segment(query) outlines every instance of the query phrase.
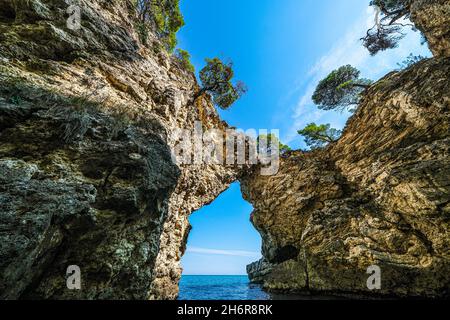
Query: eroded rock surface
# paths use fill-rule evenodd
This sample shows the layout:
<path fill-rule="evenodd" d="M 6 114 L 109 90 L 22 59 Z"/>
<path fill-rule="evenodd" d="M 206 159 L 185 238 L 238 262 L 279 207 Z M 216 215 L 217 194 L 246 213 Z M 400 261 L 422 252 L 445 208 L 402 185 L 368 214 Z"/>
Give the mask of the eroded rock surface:
<path fill-rule="evenodd" d="M 181 272 L 179 262 L 189 230 L 188 214 L 210 202 L 236 180 L 238 169 L 219 165 L 174 165 L 171 154 L 176 143 L 173 133 L 177 128 L 193 129 L 196 120 L 205 128 L 226 128 L 208 98 L 199 99 L 194 105 L 191 100 L 198 87 L 194 76 L 166 53 L 153 35 L 149 34 L 149 48 L 142 46 L 134 29 L 133 10 L 129 1 L 25 1 L 1 0 L 0 5 L 0 289 L 0 297 L 4 299 L 30 298 L 83 299 L 159 299 L 176 298 L 178 291 L 177 285 Z M 81 268 L 82 290 L 68 290 L 66 286 L 66 270 L 70 264 Z M 71 30 L 67 25 L 69 3 L 80 6 L 82 15 L 81 30 Z"/>
<path fill-rule="evenodd" d="M 273 177 L 247 176 L 242 183 L 243 194 L 255 207 L 251 220 L 263 237 L 263 260 L 248 267 L 249 276 L 269 290 L 361 295 L 412 296 L 447 297 L 450 286 L 450 233 L 449 229 L 450 201 L 450 58 L 437 58 L 424 61 L 405 71 L 388 75 L 373 86 L 366 95 L 355 115 L 350 119 L 340 140 L 326 149 L 307 153 L 299 151 L 289 154 L 282 160 L 280 172 Z M 381 267 L 381 290 L 370 291 L 366 283 L 369 276 L 366 271 L 372 264 Z"/>
<path fill-rule="evenodd" d="M 425 35 L 430 49 L 435 57 L 442 56 L 450 56 L 450 0 L 413 0 L 411 6 L 411 19 L 419 30 L 421 30 Z"/>

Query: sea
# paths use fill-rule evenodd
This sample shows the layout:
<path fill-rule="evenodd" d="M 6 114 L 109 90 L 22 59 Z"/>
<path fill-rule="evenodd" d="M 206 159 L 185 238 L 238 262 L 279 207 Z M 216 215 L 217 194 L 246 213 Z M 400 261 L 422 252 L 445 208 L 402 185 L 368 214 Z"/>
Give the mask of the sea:
<path fill-rule="evenodd" d="M 270 294 L 263 291 L 260 285 L 250 283 L 249 278 L 245 275 L 213 275 L 183 275 L 180 281 L 179 286 L 180 291 L 178 300 L 267 300 L 337 300 L 344 299 L 341 297 L 320 295 L 316 296 L 312 295 L 296 295 Z"/>
<path fill-rule="evenodd" d="M 179 284 L 180 291 L 178 300 L 270 300 L 270 295 L 264 292 L 259 285 L 249 283 L 249 278 L 245 275 L 228 276 L 183 275 Z"/>

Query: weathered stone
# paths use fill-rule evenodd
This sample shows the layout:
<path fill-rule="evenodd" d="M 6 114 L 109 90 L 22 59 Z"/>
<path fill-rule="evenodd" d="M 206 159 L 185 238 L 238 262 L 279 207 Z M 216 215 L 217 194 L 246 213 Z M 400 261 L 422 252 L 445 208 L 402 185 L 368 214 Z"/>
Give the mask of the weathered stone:
<path fill-rule="evenodd" d="M 217 165 L 176 165 L 171 160 L 176 142 L 173 135 L 177 128 L 192 129 L 198 120 L 204 128 L 226 129 L 208 98 L 201 98 L 193 105 L 192 97 L 198 89 L 194 75 L 181 67 L 160 45 L 155 35 L 149 34 L 150 48 L 142 46 L 135 30 L 133 9 L 130 1 L 78 0 L 82 15 L 81 29 L 67 29 L 67 0 L 0 0 L 0 298 L 73 299 L 175 299 L 181 272 L 180 263 L 190 229 L 188 217 L 192 212 L 211 202 L 243 173 L 240 168 Z M 242 179 L 243 194 L 256 206 L 251 220 L 262 236 L 264 259 L 248 267 L 250 277 L 271 290 L 412 296 L 448 296 L 449 271 L 449 103 L 448 16 L 448 0 L 415 0 L 411 9 L 412 19 L 425 34 L 435 55 L 442 57 L 423 62 L 403 72 L 390 74 L 372 87 L 357 112 L 351 119 L 341 140 L 327 149 L 311 153 L 293 152 L 282 160 L 280 173 L 272 177 L 260 177 L 255 171 Z M 366 268 L 373 263 L 382 267 L 382 289 L 378 292 L 368 291 Z M 69 264 L 81 267 L 82 291 L 69 290 L 66 285 L 66 271 Z"/>
<path fill-rule="evenodd" d="M 340 140 L 324 150 L 305 153 L 298 151 L 290 154 L 282 160 L 279 173 L 271 178 L 249 175 L 243 179 L 242 190 L 244 195 L 254 206 L 252 222 L 263 237 L 263 257 L 268 262 L 249 266 L 249 276 L 269 290 L 361 295 L 414 296 L 444 297 L 448 295 L 450 286 L 449 224 L 448 207 L 450 200 L 450 80 L 450 58 L 437 58 L 422 62 L 403 72 L 390 74 L 371 87 L 357 111 L 349 121 Z M 366 270 L 373 264 L 381 268 L 382 290 L 368 290 Z"/>
<path fill-rule="evenodd" d="M 442 56 L 446 57 L 450 56 L 450 0 L 413 0 L 411 6 L 411 19 L 417 28 L 422 31 L 426 38 L 430 49 L 435 57 Z"/>
<path fill-rule="evenodd" d="M 171 135 L 177 128 L 193 129 L 195 121 L 200 121 L 205 128 L 225 128 L 208 98 L 198 100 L 195 106 L 190 101 L 198 87 L 194 75 L 184 70 L 166 52 L 157 53 L 141 45 L 135 32 L 131 1 L 77 1 L 82 13 L 81 30 L 70 30 L 66 26 L 68 4 L 64 1 L 24 1 L 2 0 L 0 4 L 0 181 L 0 297 L 8 299 L 24 298 L 83 299 L 165 299 L 177 297 L 181 269 L 179 265 L 190 227 L 187 218 L 191 212 L 210 202 L 236 180 L 238 169 L 218 165 L 178 166 L 172 162 L 172 150 L 176 142 Z M 66 270 L 69 265 L 77 265 L 81 268 L 82 290 L 69 290 L 66 286 Z M 149 43 L 158 43 L 156 37 L 149 33 Z"/>

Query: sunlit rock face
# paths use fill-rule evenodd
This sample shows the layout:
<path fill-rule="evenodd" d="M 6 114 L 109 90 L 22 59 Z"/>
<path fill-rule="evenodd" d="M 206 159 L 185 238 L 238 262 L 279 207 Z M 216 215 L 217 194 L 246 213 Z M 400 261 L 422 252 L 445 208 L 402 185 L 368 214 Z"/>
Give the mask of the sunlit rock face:
<path fill-rule="evenodd" d="M 194 104 L 191 100 L 198 87 L 194 75 L 186 71 L 162 49 L 158 40 L 150 33 L 148 48 L 142 46 L 134 29 L 133 10 L 130 1 L 76 1 L 81 10 L 81 29 L 68 28 L 67 0 L 25 1 L 1 0 L 0 8 L 0 297 L 4 299 L 29 298 L 80 299 L 167 299 L 176 297 L 181 270 L 179 263 L 189 230 L 188 215 L 211 201 L 236 180 L 237 169 L 217 165 L 176 165 L 171 155 L 176 142 L 172 134 L 176 128 L 192 129 L 197 120 L 205 128 L 226 128 L 208 99 L 200 99 Z M 78 265 L 81 271 L 81 290 L 69 290 L 66 285 L 66 272 L 69 265 Z"/>
<path fill-rule="evenodd" d="M 251 220 L 262 236 L 264 260 L 248 267 L 249 276 L 269 290 L 357 295 L 418 296 L 440 297 L 447 296 L 450 285 L 449 221 L 450 207 L 450 58 L 432 58 L 404 71 L 390 74 L 372 86 L 357 111 L 349 121 L 340 140 L 324 150 L 304 153 L 299 151 L 288 154 L 281 162 L 280 172 L 272 177 L 261 177 L 255 173 L 242 180 L 242 193 L 255 207 Z M 367 269 L 375 264 L 381 269 L 381 289 L 375 290 L 367 285 Z"/>
<path fill-rule="evenodd" d="M 73 299 L 173 299 L 177 297 L 181 269 L 179 264 L 190 228 L 187 217 L 194 211 L 211 202 L 242 174 L 241 169 L 216 165 L 180 165 L 173 162 L 172 153 L 177 143 L 172 134 L 178 128 L 193 129 L 196 121 L 204 128 L 226 129 L 208 98 L 191 101 L 198 88 L 194 75 L 188 72 L 161 47 L 161 43 L 150 33 L 147 47 L 142 46 L 135 28 L 131 1 L 78 0 L 81 13 L 81 28 L 68 27 L 68 0 L 0 0 L 0 298 Z M 426 35 L 435 54 L 442 57 L 427 61 L 401 73 L 391 74 L 374 86 L 349 124 L 341 141 L 325 150 L 312 153 L 293 152 L 282 160 L 279 174 L 261 178 L 256 170 L 242 179 L 244 196 L 256 206 L 251 220 L 262 235 L 265 260 L 249 267 L 249 276 L 269 289 L 308 290 L 355 293 L 441 296 L 446 294 L 449 286 L 448 244 L 449 184 L 449 83 L 448 38 L 447 19 L 436 13 L 448 9 L 448 1 L 423 1 L 425 6 L 412 12 L 413 18 Z M 375 293 L 366 288 L 367 266 L 378 264 L 382 272 L 382 290 Z M 70 290 L 66 283 L 66 270 L 71 265 L 79 266 L 81 273 L 81 290 Z"/>

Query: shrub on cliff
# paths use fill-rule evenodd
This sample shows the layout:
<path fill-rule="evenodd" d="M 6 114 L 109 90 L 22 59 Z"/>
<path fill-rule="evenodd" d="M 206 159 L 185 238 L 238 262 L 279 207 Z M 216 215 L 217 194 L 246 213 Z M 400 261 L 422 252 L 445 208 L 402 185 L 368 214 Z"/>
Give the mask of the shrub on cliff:
<path fill-rule="evenodd" d="M 400 63 L 397 63 L 399 70 L 403 70 L 408 68 L 425 59 L 426 59 L 426 57 L 419 55 L 415 55 L 412 53 L 410 53 L 408 57 Z"/>
<path fill-rule="evenodd" d="M 189 53 L 185 50 L 181 49 L 177 49 L 175 52 L 174 57 L 176 58 L 183 68 L 191 72 L 195 72 L 195 69 L 190 60 L 191 57 Z"/>
<path fill-rule="evenodd" d="M 325 110 L 330 110 L 335 109 L 342 110 L 351 106 L 355 105 L 359 102 L 360 96 L 371 83 L 371 80 L 360 78 L 360 71 L 349 65 L 345 65 L 330 73 L 326 78 L 320 81 L 312 97 L 313 102 L 318 105 L 319 108 Z"/>
<path fill-rule="evenodd" d="M 200 79 L 202 86 L 200 90 L 194 95 L 194 101 L 205 93 L 209 93 L 212 97 L 214 104 L 222 109 L 226 110 L 237 100 L 244 94 L 247 92 L 247 88 L 245 84 L 239 81 L 234 84 L 232 82 L 234 75 L 233 66 L 232 62 L 224 63 L 218 58 L 211 59 L 206 59 L 206 65 L 200 72 Z"/>
<path fill-rule="evenodd" d="M 134 2 L 139 20 L 136 27 L 143 43 L 146 44 L 149 30 L 154 31 L 159 38 L 163 41 L 168 51 L 173 51 L 177 44 L 176 33 L 184 24 L 184 20 L 179 7 L 179 0 L 134 0 Z"/>
<path fill-rule="evenodd" d="M 257 141 L 257 147 L 261 152 L 267 154 L 271 154 L 272 152 L 272 146 L 278 144 L 278 149 L 281 154 L 291 150 L 291 148 L 287 145 L 283 144 L 275 134 L 269 134 L 267 135 L 263 134 L 258 136 Z M 261 150 L 264 145 L 265 150 Z"/>
<path fill-rule="evenodd" d="M 413 25 L 404 22 L 403 18 L 409 18 L 410 12 L 411 0 L 371 0 L 370 5 L 376 8 L 377 12 L 376 21 L 374 26 L 368 30 L 366 36 L 361 39 L 364 45 L 369 51 L 371 55 L 374 55 L 381 51 L 397 47 L 398 43 L 405 35 L 402 31 L 403 28 L 407 26 L 413 27 Z"/>
<path fill-rule="evenodd" d="M 331 124 L 326 124 L 318 125 L 314 123 L 310 123 L 304 128 L 297 132 L 304 137 L 306 143 L 311 149 L 315 149 L 322 148 L 328 144 L 334 142 L 338 140 L 342 132 L 334 128 L 331 128 Z"/>

